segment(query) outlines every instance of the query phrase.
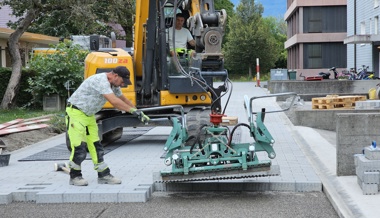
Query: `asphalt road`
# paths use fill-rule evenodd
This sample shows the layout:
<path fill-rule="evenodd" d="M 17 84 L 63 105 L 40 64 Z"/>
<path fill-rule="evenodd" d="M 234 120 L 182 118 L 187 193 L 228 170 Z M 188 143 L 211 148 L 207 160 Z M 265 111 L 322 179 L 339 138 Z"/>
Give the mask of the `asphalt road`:
<path fill-rule="evenodd" d="M 324 194 L 320 192 L 308 193 L 267 192 L 221 193 L 208 192 L 204 193 L 179 193 L 155 192 L 150 200 L 145 203 L 84 203 L 62 204 L 37 204 L 33 202 L 28 203 L 22 202 L 5 205 L 0 205 L 0 213 L 2 218 L 27 217 L 35 217 L 44 218 L 61 217 L 65 218 L 78 217 L 100 218 L 104 217 L 131 217 L 135 218 L 144 217 L 166 218 L 175 217 L 190 217 L 194 218 L 199 217 L 205 218 L 210 217 L 220 218 L 245 217 L 290 217 L 294 218 L 299 217 L 306 217 L 310 218 L 317 217 L 330 218 L 339 217 Z"/>

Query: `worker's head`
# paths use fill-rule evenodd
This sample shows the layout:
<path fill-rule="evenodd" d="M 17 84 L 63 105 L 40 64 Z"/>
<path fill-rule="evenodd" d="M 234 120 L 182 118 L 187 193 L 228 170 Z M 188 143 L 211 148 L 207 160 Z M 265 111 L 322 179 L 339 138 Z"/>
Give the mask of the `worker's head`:
<path fill-rule="evenodd" d="M 130 80 L 130 73 L 128 69 L 124 66 L 119 66 L 114 69 L 113 69 L 112 73 L 116 75 L 115 81 L 113 85 L 118 86 L 122 86 L 120 85 L 124 84 L 124 86 L 130 85 L 132 84 Z M 122 79 L 119 79 L 120 78 Z"/>
<path fill-rule="evenodd" d="M 178 13 L 177 15 L 176 13 L 176 21 L 175 28 L 179 30 L 180 29 L 182 28 L 185 21 L 185 18 L 183 14 L 182 13 Z"/>

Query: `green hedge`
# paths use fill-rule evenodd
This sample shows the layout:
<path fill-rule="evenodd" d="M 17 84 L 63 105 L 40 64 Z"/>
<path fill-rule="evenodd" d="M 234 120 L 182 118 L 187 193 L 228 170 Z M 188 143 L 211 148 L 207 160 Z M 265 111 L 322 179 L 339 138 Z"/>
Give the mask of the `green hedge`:
<path fill-rule="evenodd" d="M 18 92 L 16 94 L 16 107 L 22 107 L 26 105 L 32 98 L 32 97 L 31 93 L 25 91 L 28 87 L 28 83 L 27 81 L 29 77 L 34 77 L 35 73 L 32 71 L 27 69 L 23 69 L 20 82 L 19 86 L 20 85 Z M 0 92 L 1 100 L 2 100 L 9 82 L 10 77 L 12 72 L 11 68 L 0 68 L 0 78 L 2 78 L 0 81 Z"/>

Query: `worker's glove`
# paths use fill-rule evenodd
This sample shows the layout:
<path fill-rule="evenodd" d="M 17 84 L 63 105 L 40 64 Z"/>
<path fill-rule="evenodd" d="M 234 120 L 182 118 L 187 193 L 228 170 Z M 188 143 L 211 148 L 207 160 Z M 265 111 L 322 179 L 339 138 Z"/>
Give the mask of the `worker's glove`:
<path fill-rule="evenodd" d="M 132 114 L 136 115 L 141 122 L 145 123 L 149 121 L 151 119 L 140 110 L 135 108 L 131 108 L 129 112 Z"/>

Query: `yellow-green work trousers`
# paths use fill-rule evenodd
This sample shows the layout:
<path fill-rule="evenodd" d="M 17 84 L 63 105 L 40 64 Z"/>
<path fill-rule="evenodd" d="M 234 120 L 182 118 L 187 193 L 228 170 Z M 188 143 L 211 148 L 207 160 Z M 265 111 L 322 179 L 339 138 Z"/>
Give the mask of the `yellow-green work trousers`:
<path fill-rule="evenodd" d="M 68 136 L 70 141 L 71 151 L 69 166 L 70 168 L 70 177 L 73 178 L 80 176 L 82 176 L 81 171 L 81 164 L 86 158 L 87 152 L 87 148 L 92 160 L 94 165 L 94 169 L 98 171 L 98 176 L 102 177 L 111 173 L 106 163 L 104 163 L 104 150 L 99 138 L 98 133 L 98 127 L 96 121 L 95 115 L 88 116 L 78 109 L 76 109 L 71 106 L 66 108 L 66 124 Z"/>

